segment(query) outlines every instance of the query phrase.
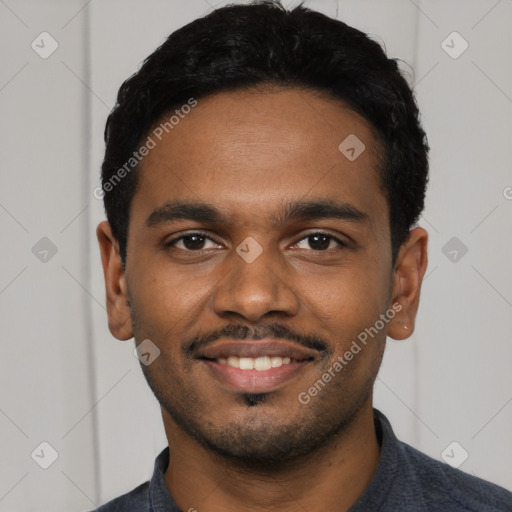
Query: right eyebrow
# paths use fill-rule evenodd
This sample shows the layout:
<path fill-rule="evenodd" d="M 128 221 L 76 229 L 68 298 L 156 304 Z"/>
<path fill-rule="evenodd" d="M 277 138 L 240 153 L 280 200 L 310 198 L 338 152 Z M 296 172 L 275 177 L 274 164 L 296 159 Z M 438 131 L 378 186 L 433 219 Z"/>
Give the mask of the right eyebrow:
<path fill-rule="evenodd" d="M 157 208 L 146 218 L 146 227 L 156 227 L 163 224 L 185 219 L 201 222 L 209 222 L 220 223 L 223 219 L 221 213 L 214 207 L 206 203 L 200 203 L 166 202 L 165 204 Z"/>

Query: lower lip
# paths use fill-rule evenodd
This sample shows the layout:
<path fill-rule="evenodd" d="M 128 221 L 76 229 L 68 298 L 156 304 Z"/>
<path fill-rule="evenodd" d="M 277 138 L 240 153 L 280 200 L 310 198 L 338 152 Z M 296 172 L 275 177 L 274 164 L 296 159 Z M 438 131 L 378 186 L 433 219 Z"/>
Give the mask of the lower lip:
<path fill-rule="evenodd" d="M 288 364 L 266 370 L 243 370 L 224 364 L 220 364 L 215 361 L 209 360 L 201 360 L 210 370 L 214 377 L 230 388 L 236 391 L 254 393 L 260 393 L 273 391 L 287 383 L 294 378 L 302 371 L 309 361 L 293 361 Z"/>

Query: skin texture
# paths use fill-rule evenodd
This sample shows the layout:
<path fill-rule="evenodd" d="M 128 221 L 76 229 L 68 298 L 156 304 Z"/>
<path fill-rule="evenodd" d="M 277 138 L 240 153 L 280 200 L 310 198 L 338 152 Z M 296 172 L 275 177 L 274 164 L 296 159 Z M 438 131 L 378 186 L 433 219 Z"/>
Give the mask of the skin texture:
<path fill-rule="evenodd" d="M 97 227 L 106 284 L 109 327 L 114 336 L 122 341 L 135 337 L 137 344 L 149 338 L 162 352 L 143 372 L 160 403 L 171 455 L 165 482 L 180 509 L 259 511 L 348 510 L 368 485 L 378 465 L 379 449 L 372 418 L 372 389 L 383 355 L 386 335 L 401 340 L 413 333 L 422 280 L 427 264 L 427 232 L 415 227 L 392 265 L 388 205 L 379 184 L 377 168 L 379 145 L 368 123 L 344 104 L 309 90 L 277 88 L 219 93 L 199 100 L 197 105 L 142 161 L 139 182 L 131 207 L 125 272 L 121 262 L 118 245 L 106 221 Z M 307 348 L 311 357 L 292 378 L 264 393 L 249 393 L 234 389 L 216 377 L 204 360 L 197 358 L 202 349 L 242 337 L 240 326 L 249 344 L 260 334 Z M 374 324 L 394 303 L 400 310 L 307 405 L 297 400 L 347 351 L 360 332 Z M 342 201 L 365 215 L 361 218 L 284 218 L 284 204 L 298 201 Z M 148 224 L 147 220 L 158 207 L 177 201 L 209 204 L 224 216 L 220 222 L 184 219 Z M 349 161 L 337 147 L 350 134 L 355 134 L 367 147 L 355 161 Z M 236 250 L 248 236 L 256 240 L 263 252 L 249 264 Z M 200 230 L 208 237 L 169 242 Z M 319 231 L 334 238 L 310 238 Z"/>

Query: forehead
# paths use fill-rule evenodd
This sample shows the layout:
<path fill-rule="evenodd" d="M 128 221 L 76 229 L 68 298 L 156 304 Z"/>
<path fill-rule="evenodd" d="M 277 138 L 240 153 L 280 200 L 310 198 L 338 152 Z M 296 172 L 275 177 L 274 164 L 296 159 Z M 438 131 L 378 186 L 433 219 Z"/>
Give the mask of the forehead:
<path fill-rule="evenodd" d="M 279 206 L 294 201 L 321 197 L 351 204 L 358 209 L 372 215 L 387 217 L 387 204 L 380 187 L 378 168 L 380 146 L 368 122 L 341 102 L 308 90 L 275 88 L 264 90 L 249 90 L 220 93 L 197 100 L 197 106 L 181 115 L 178 122 L 157 138 L 152 130 L 150 135 L 156 143 L 141 163 L 138 187 L 132 205 L 132 212 L 147 217 L 154 208 L 173 201 L 203 202 L 213 205 L 233 218 L 250 217 L 252 222 L 275 219 Z M 135 214 L 131 220 L 138 222 Z"/>

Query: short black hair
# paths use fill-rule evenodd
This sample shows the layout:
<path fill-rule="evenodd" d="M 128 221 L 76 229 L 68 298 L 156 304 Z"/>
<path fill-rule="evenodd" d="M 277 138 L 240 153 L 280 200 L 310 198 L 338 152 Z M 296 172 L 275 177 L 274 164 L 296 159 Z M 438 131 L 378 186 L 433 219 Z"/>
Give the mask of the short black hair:
<path fill-rule="evenodd" d="M 125 264 L 130 207 L 137 185 L 138 161 L 132 156 L 155 124 L 175 108 L 214 93 L 270 85 L 316 90 L 342 101 L 368 121 L 378 138 L 381 148 L 379 170 L 381 187 L 389 205 L 390 230 L 393 259 L 423 210 L 425 193 L 428 180 L 428 141 L 419 119 L 419 111 L 412 91 L 399 68 L 397 59 L 388 58 L 382 47 L 363 32 L 301 5 L 291 10 L 285 9 L 278 1 L 262 0 L 246 5 L 228 5 L 190 23 L 171 34 L 143 63 L 139 70 L 123 83 L 118 93 L 116 104 L 107 120 L 105 131 L 106 150 L 102 168 L 102 183 L 106 214 L 114 235 L 119 244 L 121 257 Z"/>

